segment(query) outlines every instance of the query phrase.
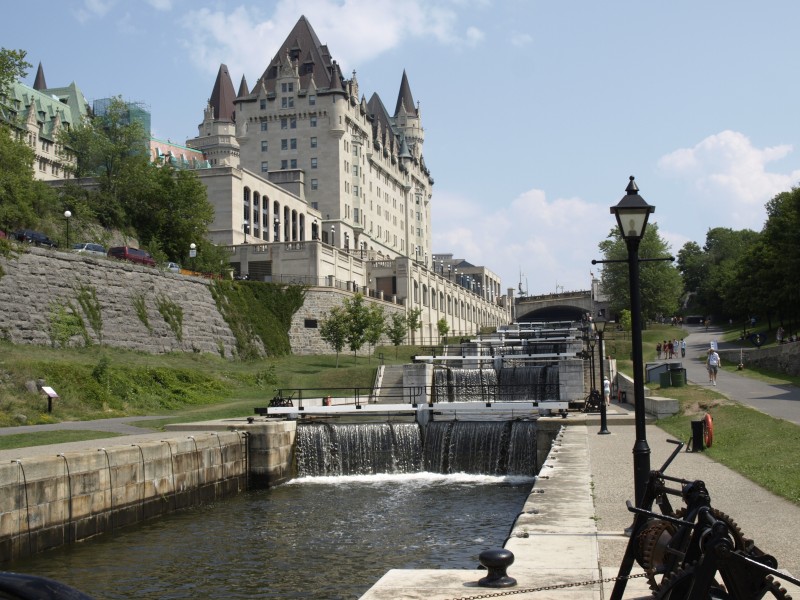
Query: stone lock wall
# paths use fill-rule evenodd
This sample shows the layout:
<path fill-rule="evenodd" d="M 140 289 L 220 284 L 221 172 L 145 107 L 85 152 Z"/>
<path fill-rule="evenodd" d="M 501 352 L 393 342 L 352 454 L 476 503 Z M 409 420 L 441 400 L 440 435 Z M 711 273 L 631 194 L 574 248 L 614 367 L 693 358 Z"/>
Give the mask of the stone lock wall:
<path fill-rule="evenodd" d="M 247 488 L 247 435 L 240 432 L 200 433 L 184 438 L 105 448 L 92 452 L 71 452 L 58 455 L 19 460 L 0 465 L 0 562 L 6 562 L 84 539 L 179 509 L 237 494 Z"/>
<path fill-rule="evenodd" d="M 800 342 L 791 342 L 764 348 L 750 348 L 741 350 L 719 350 L 720 358 L 728 364 L 739 364 L 740 358 L 745 368 L 750 367 L 757 367 L 776 372 L 794 376 L 800 376 Z"/>

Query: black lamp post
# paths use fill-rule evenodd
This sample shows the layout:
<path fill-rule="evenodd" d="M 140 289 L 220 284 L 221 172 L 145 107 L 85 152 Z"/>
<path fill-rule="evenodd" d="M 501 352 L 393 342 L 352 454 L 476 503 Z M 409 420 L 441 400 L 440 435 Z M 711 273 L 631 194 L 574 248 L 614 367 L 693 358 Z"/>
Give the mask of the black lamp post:
<path fill-rule="evenodd" d="M 604 388 L 604 374 L 603 370 L 604 356 L 603 336 L 606 324 L 606 320 L 601 317 L 594 320 L 594 328 L 598 336 L 599 352 L 599 379 L 602 392 L 601 413 L 601 421 L 599 434 L 610 434 L 607 425 L 607 411 Z"/>
<path fill-rule="evenodd" d="M 333 225 L 331 225 L 330 231 L 330 235 L 331 237 L 330 242 L 331 246 L 335 246 L 334 240 L 335 230 L 335 226 Z"/>
<path fill-rule="evenodd" d="M 312 240 L 316 241 L 318 238 L 318 223 L 316 217 L 313 221 L 312 226 Z"/>
<path fill-rule="evenodd" d="M 63 214 L 65 220 L 66 228 L 66 246 L 68 250 L 70 247 L 70 241 L 69 226 L 72 215 L 71 211 L 65 210 Z"/>
<path fill-rule="evenodd" d="M 617 205 L 610 207 L 610 212 L 615 215 L 622 238 L 627 242 L 632 330 L 632 349 L 636 440 L 633 448 L 635 499 L 636 506 L 641 506 L 650 472 L 650 449 L 646 439 L 641 322 L 641 303 L 638 248 L 644 235 L 650 213 L 654 212 L 655 207 L 650 205 L 641 197 L 632 175 L 626 190 L 626 194 Z"/>
<path fill-rule="evenodd" d="M 589 348 L 590 356 L 590 379 L 591 383 L 590 388 L 590 392 L 596 392 L 595 381 L 595 373 L 594 350 L 596 341 L 592 327 L 590 322 L 587 329 L 587 339 Z"/>
<path fill-rule="evenodd" d="M 278 217 L 274 217 L 274 241 L 279 243 L 280 239 L 280 221 Z"/>

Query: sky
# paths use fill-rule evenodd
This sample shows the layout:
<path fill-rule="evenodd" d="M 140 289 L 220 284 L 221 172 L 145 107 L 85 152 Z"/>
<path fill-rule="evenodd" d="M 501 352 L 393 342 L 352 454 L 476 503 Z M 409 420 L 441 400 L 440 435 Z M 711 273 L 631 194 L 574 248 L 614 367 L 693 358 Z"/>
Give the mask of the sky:
<path fill-rule="evenodd" d="M 634 175 L 642 197 L 657 209 L 651 217 L 674 255 L 689 240 L 703 245 L 709 228 L 722 227 L 760 231 L 766 219 L 765 204 L 779 192 L 791 190 L 800 181 L 800 80 L 798 76 L 800 4 L 797 0 L 606 0 L 260 0 L 43 0 L 34 12 L 20 1 L 4 6 L 0 47 L 25 50 L 32 68 L 24 82 L 31 86 L 40 61 L 49 87 L 60 87 L 75 81 L 89 100 L 115 96 L 147 104 L 152 112 L 152 135 L 180 143 L 195 136 L 220 65 L 227 64 L 236 89 L 243 74 L 252 88 L 299 17 L 304 14 L 347 76 L 356 71 L 361 92 L 369 98 L 376 91 L 387 106 L 394 106 L 404 69 L 420 109 L 425 133 L 424 159 L 434 179 L 432 203 L 433 253 L 449 253 L 499 274 L 504 287 L 535 294 L 589 289 L 599 245 L 616 225 L 609 209 L 624 196 L 629 176 Z"/>

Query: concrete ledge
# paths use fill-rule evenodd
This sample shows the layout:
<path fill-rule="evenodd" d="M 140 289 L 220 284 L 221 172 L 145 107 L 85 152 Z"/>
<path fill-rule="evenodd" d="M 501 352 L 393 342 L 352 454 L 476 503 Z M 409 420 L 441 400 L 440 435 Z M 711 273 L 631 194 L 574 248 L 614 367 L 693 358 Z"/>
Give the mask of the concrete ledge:
<path fill-rule="evenodd" d="M 650 396 L 645 398 L 645 411 L 649 414 L 654 416 L 658 419 L 668 417 L 678 413 L 679 411 L 679 404 L 677 400 L 668 398 Z"/>

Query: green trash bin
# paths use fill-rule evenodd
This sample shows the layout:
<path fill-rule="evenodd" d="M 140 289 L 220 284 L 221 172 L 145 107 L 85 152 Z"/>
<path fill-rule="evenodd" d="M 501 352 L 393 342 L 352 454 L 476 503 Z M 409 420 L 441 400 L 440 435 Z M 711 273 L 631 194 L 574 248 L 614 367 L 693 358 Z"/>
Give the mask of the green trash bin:
<path fill-rule="evenodd" d="M 670 371 L 666 371 L 668 372 L 663 372 L 659 374 L 660 388 L 666 388 L 670 387 L 671 383 Z"/>
<path fill-rule="evenodd" d="M 671 385 L 674 387 L 682 387 L 686 385 L 686 369 L 682 368 L 672 369 L 670 372 Z"/>

